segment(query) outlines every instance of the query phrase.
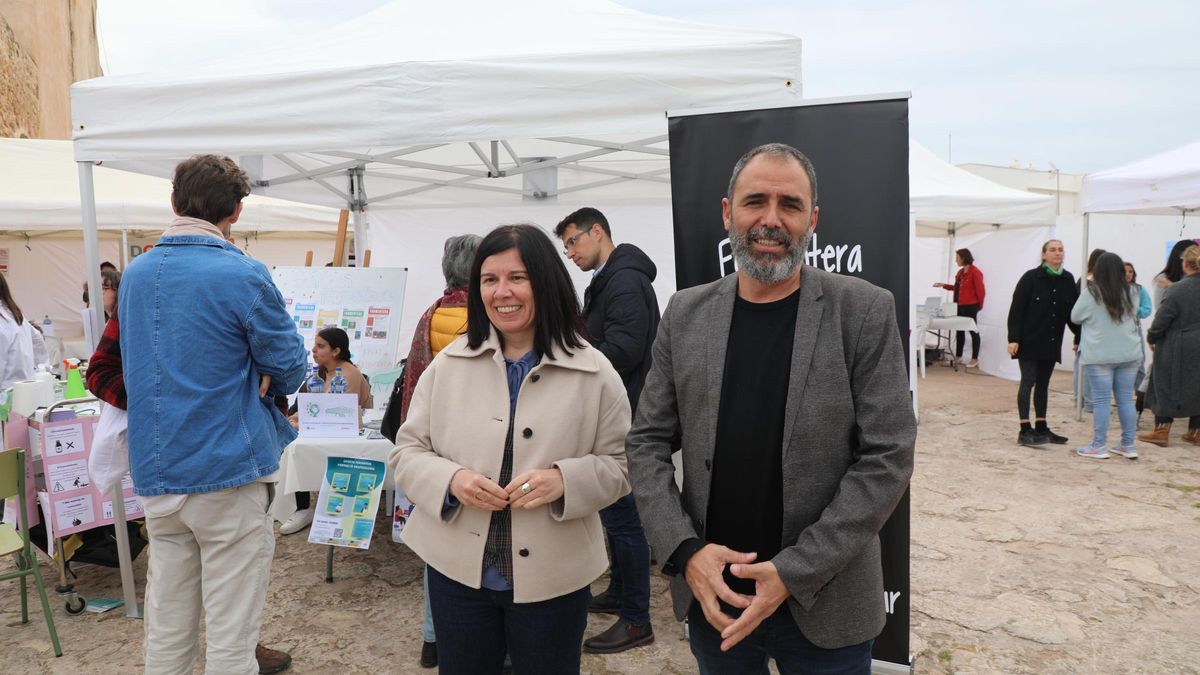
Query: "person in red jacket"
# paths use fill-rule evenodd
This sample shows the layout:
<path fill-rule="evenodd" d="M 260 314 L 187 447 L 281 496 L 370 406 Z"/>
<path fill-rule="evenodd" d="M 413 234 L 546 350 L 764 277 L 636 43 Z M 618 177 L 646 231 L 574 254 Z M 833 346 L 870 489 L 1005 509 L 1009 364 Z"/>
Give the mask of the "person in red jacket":
<path fill-rule="evenodd" d="M 953 298 L 957 306 L 957 315 L 977 320 L 978 312 L 982 310 L 985 294 L 985 286 L 982 272 L 975 266 L 973 256 L 967 247 L 956 250 L 956 261 L 960 268 L 956 274 L 954 284 L 937 283 L 933 286 L 953 291 Z M 972 356 L 966 367 L 977 367 L 980 347 L 980 334 L 976 331 L 970 331 L 972 346 Z M 956 357 L 961 360 L 965 344 L 965 331 L 958 331 L 956 338 Z"/>

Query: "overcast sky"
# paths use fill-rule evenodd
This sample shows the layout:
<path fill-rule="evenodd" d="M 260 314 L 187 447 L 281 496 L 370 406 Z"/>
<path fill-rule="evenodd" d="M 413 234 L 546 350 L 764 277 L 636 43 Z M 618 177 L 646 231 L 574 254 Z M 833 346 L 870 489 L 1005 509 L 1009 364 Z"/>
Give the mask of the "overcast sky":
<path fill-rule="evenodd" d="M 1081 173 L 1105 169 L 1200 139 L 1200 48 L 1194 34 L 1200 19 L 1200 3 L 1189 0 L 1052 0 L 915 0 L 754 0 L 621 0 L 621 4 L 641 11 L 691 21 L 792 33 L 803 38 L 802 89 L 808 99 L 911 90 L 911 136 L 941 156 L 957 163 L 1014 164 Z M 257 48 L 264 35 L 306 34 L 373 9 L 387 0 L 98 0 L 101 61 L 108 75 L 177 68 L 199 53 L 228 55 Z"/>

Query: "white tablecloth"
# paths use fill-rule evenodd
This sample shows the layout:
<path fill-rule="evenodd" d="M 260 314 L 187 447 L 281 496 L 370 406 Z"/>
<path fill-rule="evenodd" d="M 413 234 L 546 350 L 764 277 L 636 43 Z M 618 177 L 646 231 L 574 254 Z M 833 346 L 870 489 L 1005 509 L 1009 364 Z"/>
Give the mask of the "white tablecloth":
<path fill-rule="evenodd" d="M 928 321 L 928 329 L 935 331 L 977 331 L 977 325 L 975 320 L 968 317 L 958 316 L 952 316 L 948 317 L 930 317 Z"/>
<path fill-rule="evenodd" d="M 386 439 L 344 438 L 310 438 L 300 437 L 286 447 L 280 461 L 276 498 L 271 509 L 272 516 L 279 521 L 285 521 L 295 510 L 294 494 L 301 491 L 319 491 L 327 468 L 327 457 L 366 458 L 385 462 L 395 445 Z M 391 469 L 387 468 L 383 488 L 390 489 L 395 485 Z"/>

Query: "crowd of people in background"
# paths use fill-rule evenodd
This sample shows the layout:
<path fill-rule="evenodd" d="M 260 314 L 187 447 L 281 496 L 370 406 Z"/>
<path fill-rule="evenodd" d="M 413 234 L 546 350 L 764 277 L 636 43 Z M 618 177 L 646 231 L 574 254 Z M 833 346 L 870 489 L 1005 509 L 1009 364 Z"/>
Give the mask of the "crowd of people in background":
<path fill-rule="evenodd" d="M 615 653 L 654 642 L 649 606 L 651 564 L 670 578 L 675 617 L 689 620 L 691 648 L 701 672 L 766 672 L 769 658 L 784 672 L 807 672 L 814 658 L 856 673 L 869 673 L 871 644 L 884 622 L 878 531 L 904 493 L 912 470 L 915 431 L 891 295 L 862 281 L 803 266 L 803 253 L 818 221 L 816 171 L 806 156 L 787 145 L 769 144 L 750 150 L 735 166 L 721 210 L 738 273 L 677 294 L 660 318 L 653 260 L 635 245 L 615 243 L 608 218 L 592 207 L 570 213 L 549 233 L 529 223 L 446 239 L 442 262 L 445 290 L 420 317 L 398 389 L 402 401 L 390 463 L 397 486 L 415 506 L 404 530 L 405 542 L 426 562 L 421 664 L 448 673 L 579 672 L 581 652 Z M 280 452 L 296 435 L 285 397 L 304 389 L 310 354 L 324 387 L 340 372 L 363 407 L 372 406 L 369 381 L 354 365 L 344 330 L 325 327 L 307 352 L 268 271 L 229 241 L 250 184 L 230 159 L 202 154 L 177 165 L 171 201 L 177 216 L 154 247 L 121 272 L 101 270 L 106 328 L 88 372 L 88 386 L 102 400 L 128 411 L 131 477 L 144 506 L 151 551 L 146 596 L 146 672 L 189 672 L 198 656 L 199 616 L 205 611 L 208 669 L 232 673 L 281 672 L 291 657 L 257 643 L 276 536 L 268 512 Z M 1094 431 L 1076 454 L 1088 459 L 1138 458 L 1137 441 L 1167 446 L 1175 418 L 1189 419 L 1183 441 L 1200 446 L 1200 245 L 1181 240 L 1147 292 L 1132 265 L 1113 252 L 1095 250 L 1080 281 L 1065 268 L 1063 242 L 1051 239 L 1041 247 L 1041 261 L 1017 281 L 1007 316 L 1007 352 L 1019 364 L 1017 443 L 1035 447 L 1069 442 L 1047 425 L 1049 382 L 1071 331 Z M 0 274 L 0 346 L 7 355 L 0 389 L 28 376 L 42 340 Z M 984 277 L 969 249 L 961 248 L 954 282 L 934 284 L 953 292 L 959 316 L 976 319 L 985 302 Z M 224 359 L 197 361 L 189 335 L 222 334 Z M 303 492 L 280 534 L 299 532 L 312 521 L 311 497 Z M 564 261 L 593 274 L 580 304 Z M 588 612 L 616 615 L 610 627 L 585 639 Z M 1154 430 L 1135 434 L 1142 407 L 1154 411 Z M 1115 401 L 1121 436 L 1109 446 L 1111 401 Z M 593 598 L 589 586 L 611 566 L 608 588 Z M 970 368 L 979 365 L 980 333 L 971 330 Z M 671 455 L 684 452 L 682 491 Z M 956 355 L 965 353 L 966 332 L 957 336 Z M 819 420 L 820 434 L 794 420 Z M 212 413 L 234 407 L 234 420 Z M 121 359 L 122 352 L 156 357 Z"/>

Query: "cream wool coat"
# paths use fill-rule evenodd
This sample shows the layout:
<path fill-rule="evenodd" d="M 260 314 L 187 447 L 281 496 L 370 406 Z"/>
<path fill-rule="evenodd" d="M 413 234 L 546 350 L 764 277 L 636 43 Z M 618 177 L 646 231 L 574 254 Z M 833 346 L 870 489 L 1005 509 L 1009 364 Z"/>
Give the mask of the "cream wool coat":
<path fill-rule="evenodd" d="M 620 377 L 600 352 L 588 346 L 565 355 L 556 351 L 556 359 L 545 357 L 528 374 L 518 394 L 513 437 L 514 478 L 526 470 L 559 467 L 564 478 L 564 496 L 551 505 L 512 512 L 513 601 L 522 603 L 542 601 L 575 591 L 593 582 L 608 567 L 603 531 L 598 511 L 630 492 L 624 441 L 630 425 L 630 407 Z M 443 510 L 453 474 L 460 468 L 472 469 L 498 482 L 509 421 L 509 399 L 505 363 L 495 331 L 478 349 L 469 349 L 464 335 L 438 354 L 417 384 L 407 419 L 396 435 L 397 444 L 389 458 L 397 486 L 417 505 L 404 531 L 405 543 L 440 573 L 468 587 L 481 588 L 483 555 L 492 513 L 464 506 Z"/>

